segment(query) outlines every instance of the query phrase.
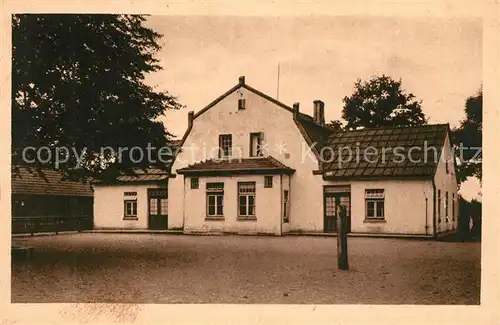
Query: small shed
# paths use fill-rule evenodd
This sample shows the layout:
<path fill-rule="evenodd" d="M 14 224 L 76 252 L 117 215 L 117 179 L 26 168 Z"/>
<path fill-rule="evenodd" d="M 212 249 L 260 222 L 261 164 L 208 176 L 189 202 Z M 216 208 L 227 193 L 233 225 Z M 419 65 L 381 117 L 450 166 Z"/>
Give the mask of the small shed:
<path fill-rule="evenodd" d="M 13 168 L 11 186 L 12 206 L 12 233 L 25 233 L 71 231 L 77 230 L 92 229 L 93 221 L 93 190 L 90 184 L 66 179 L 61 172 L 52 170 L 41 170 L 24 166 Z"/>

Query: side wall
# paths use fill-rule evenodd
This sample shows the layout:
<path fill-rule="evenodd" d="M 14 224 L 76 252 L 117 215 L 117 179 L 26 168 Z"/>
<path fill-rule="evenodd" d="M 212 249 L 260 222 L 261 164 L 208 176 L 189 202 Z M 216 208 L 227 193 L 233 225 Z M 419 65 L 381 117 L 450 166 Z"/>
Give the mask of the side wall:
<path fill-rule="evenodd" d="M 351 185 L 351 233 L 380 234 L 409 235 L 432 235 L 432 221 L 433 203 L 432 198 L 433 192 L 431 180 L 385 180 L 381 181 L 361 181 L 331 182 L 325 181 L 324 185 Z M 366 220 L 365 193 L 365 189 L 384 189 L 385 196 L 384 203 L 385 220 L 381 221 L 377 220 Z"/>
<path fill-rule="evenodd" d="M 317 159 L 311 151 L 293 120 L 293 113 L 279 106 L 244 88 L 240 88 L 208 110 L 194 119 L 192 129 L 173 165 L 172 170 L 173 174 L 178 169 L 197 162 L 217 156 L 219 134 L 232 134 L 233 156 L 241 153 L 244 158 L 249 156 L 250 133 L 263 132 L 264 138 L 265 152 L 297 171 L 291 176 L 290 193 L 290 229 L 301 229 L 309 231 L 318 231 L 322 229 L 322 178 L 311 173 L 318 168 Z M 192 203 L 183 197 L 184 181 L 180 174 L 177 178 L 169 178 L 169 224 L 173 226 L 182 227 L 185 205 Z M 237 111 L 238 101 L 241 97 L 246 98 L 246 110 Z"/>
<path fill-rule="evenodd" d="M 440 233 L 452 231 L 456 231 L 458 227 L 458 199 L 457 195 L 458 191 L 458 184 L 456 178 L 456 171 L 453 162 L 452 153 L 450 147 L 450 143 L 448 135 L 447 135 L 435 175 L 434 182 L 436 189 L 436 217 L 437 233 Z M 439 192 L 440 189 L 441 199 L 441 215 L 438 215 L 439 209 L 438 210 L 439 201 L 437 196 Z M 446 214 L 446 194 L 448 191 L 448 218 Z M 453 204 L 455 207 L 453 216 Z M 448 164 L 448 173 L 447 171 L 446 164 Z M 453 197 L 455 197 L 455 202 L 453 202 Z"/>
<path fill-rule="evenodd" d="M 104 229 L 108 228 L 125 229 L 148 229 L 148 205 L 147 188 L 160 188 L 159 184 L 148 184 L 134 185 L 130 185 L 114 185 L 110 186 L 96 185 L 94 188 L 94 229 Z M 123 220 L 124 216 L 124 192 L 137 192 L 137 214 L 138 220 Z"/>
<path fill-rule="evenodd" d="M 185 196 L 186 202 L 191 202 L 186 205 L 184 229 L 185 233 L 200 232 L 229 232 L 249 234 L 265 233 L 279 235 L 281 234 L 281 180 L 279 175 L 273 175 L 273 188 L 264 188 L 264 175 L 241 175 L 243 176 L 209 177 L 199 177 L 199 189 L 190 189 L 190 177 L 185 177 Z M 256 220 L 248 220 L 238 219 L 238 182 L 256 182 L 255 207 Z M 211 220 L 207 219 L 206 186 L 206 182 L 224 182 L 223 210 L 224 216 L 223 220 Z"/>

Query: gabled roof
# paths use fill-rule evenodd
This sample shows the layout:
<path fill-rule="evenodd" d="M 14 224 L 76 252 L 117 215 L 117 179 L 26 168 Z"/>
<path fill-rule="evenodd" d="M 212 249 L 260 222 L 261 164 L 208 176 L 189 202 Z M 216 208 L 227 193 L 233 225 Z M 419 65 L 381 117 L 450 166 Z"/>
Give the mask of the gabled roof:
<path fill-rule="evenodd" d="M 360 141 L 360 147 L 374 147 L 380 152 L 383 147 L 391 146 L 402 147 L 398 153 L 407 153 L 411 146 L 423 146 L 424 141 L 427 141 L 427 147 L 435 146 L 437 151 L 437 157 L 440 157 L 445 138 L 450 126 L 446 124 L 411 127 L 390 127 L 349 131 L 336 131 L 328 127 L 317 124 L 311 116 L 298 112 L 291 107 L 245 84 L 244 77 L 240 77 L 240 82 L 195 114 L 194 119 L 214 106 L 239 88 L 244 88 L 285 109 L 293 113 L 293 120 L 306 142 L 311 148 L 319 162 L 319 171 L 315 171 L 316 174 L 323 174 L 327 177 L 344 178 L 373 178 L 400 177 L 404 178 L 421 177 L 432 177 L 435 173 L 438 161 L 412 162 L 408 159 L 400 163 L 391 160 L 393 156 L 385 155 L 385 160 L 374 163 L 363 161 L 338 164 L 338 156 L 331 161 L 324 162 L 324 157 L 320 154 L 329 148 L 337 152 L 340 147 L 350 148 L 356 150 L 356 143 Z M 189 126 L 181 142 L 182 146 L 190 132 L 192 126 Z M 415 150 L 412 155 L 417 160 L 418 156 Z M 184 170 L 180 168 L 177 172 Z"/>
<path fill-rule="evenodd" d="M 136 182 L 153 181 L 157 181 L 164 180 L 168 179 L 169 173 L 163 170 L 155 168 L 149 168 L 145 170 L 139 169 L 135 170 L 136 175 L 122 175 L 117 178 L 117 181 L 122 182 Z"/>
<path fill-rule="evenodd" d="M 40 173 L 34 168 L 19 166 L 12 171 L 11 190 L 13 195 L 42 195 L 65 196 L 84 196 L 88 197 L 93 196 L 93 192 L 91 184 L 74 181 L 64 179 L 64 175 L 58 171 L 42 169 Z"/>
<path fill-rule="evenodd" d="M 184 168 L 178 169 L 176 173 L 183 174 L 231 174 L 250 174 L 273 173 L 279 173 L 290 174 L 294 172 L 294 169 L 290 168 L 271 156 L 265 157 L 241 158 L 214 160 L 208 160 L 190 165 Z"/>
<path fill-rule="evenodd" d="M 323 146 L 324 160 L 320 172 L 330 178 L 375 178 L 398 177 L 407 178 L 418 177 L 429 178 L 434 176 L 441 154 L 446 135 L 450 126 L 446 124 L 410 127 L 389 127 L 348 131 L 333 132 Z"/>
<path fill-rule="evenodd" d="M 326 126 L 322 126 L 316 123 L 311 116 L 306 114 L 300 113 L 293 117 L 296 124 L 309 146 L 319 149 L 324 146 L 329 137 L 334 131 Z M 319 154 L 318 150 L 313 150 L 316 154 L 317 158 L 319 158 Z"/>
<path fill-rule="evenodd" d="M 195 119 L 223 100 L 225 98 L 237 90 L 241 88 L 247 89 L 249 91 L 254 93 L 275 104 L 293 113 L 293 108 L 254 88 L 250 86 L 245 83 L 244 77 L 240 77 L 239 83 L 234 86 L 220 96 L 218 97 L 202 109 L 193 115 L 193 119 Z M 189 134 L 191 130 L 191 125 L 189 125 L 188 128 L 180 141 L 179 147 L 182 147 Z"/>
<path fill-rule="evenodd" d="M 294 120 L 301 133 L 308 144 L 310 145 L 332 132 L 332 130 L 327 127 L 323 127 L 315 123 L 312 117 L 306 114 L 300 113 L 296 116 L 294 116 Z M 235 91 L 241 88 L 246 89 L 288 111 L 293 113 L 294 109 L 291 107 L 268 95 L 246 84 L 244 77 L 240 77 L 239 83 L 234 86 L 217 98 L 195 114 L 193 115 L 193 119 L 195 119 L 213 107 Z M 189 125 L 178 146 L 182 147 L 187 137 L 191 131 L 192 125 Z M 318 158 L 318 154 L 313 148 L 313 151 Z"/>

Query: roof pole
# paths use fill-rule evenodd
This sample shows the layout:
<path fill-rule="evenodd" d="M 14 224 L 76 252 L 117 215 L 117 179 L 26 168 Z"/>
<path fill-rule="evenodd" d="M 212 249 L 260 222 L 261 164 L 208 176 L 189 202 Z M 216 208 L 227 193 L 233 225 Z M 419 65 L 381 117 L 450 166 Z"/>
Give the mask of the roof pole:
<path fill-rule="evenodd" d="M 278 66 L 277 81 L 277 100 L 279 100 L 279 87 L 280 71 L 280 64 L 278 61 Z"/>

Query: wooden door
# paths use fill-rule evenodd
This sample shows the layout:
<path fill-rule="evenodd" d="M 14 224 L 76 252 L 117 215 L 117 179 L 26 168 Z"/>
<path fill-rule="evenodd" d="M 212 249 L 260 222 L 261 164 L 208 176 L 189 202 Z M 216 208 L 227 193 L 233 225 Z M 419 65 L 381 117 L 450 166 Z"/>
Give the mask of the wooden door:
<path fill-rule="evenodd" d="M 350 201 L 350 192 L 345 191 L 345 187 L 335 187 L 325 187 L 324 196 L 324 232 L 337 232 L 337 228 L 336 223 L 338 215 L 338 211 L 337 206 L 342 205 L 346 207 L 347 221 L 346 225 L 347 229 L 347 233 L 351 231 Z M 338 191 L 338 189 L 342 189 L 343 191 Z"/>
<path fill-rule="evenodd" d="M 336 208 L 336 197 L 333 195 L 326 195 L 324 201 L 324 232 L 336 232 L 336 217 L 337 213 Z"/>
<path fill-rule="evenodd" d="M 168 194 L 167 189 L 154 188 L 156 189 L 148 189 L 148 228 L 154 230 L 168 229 Z"/>

